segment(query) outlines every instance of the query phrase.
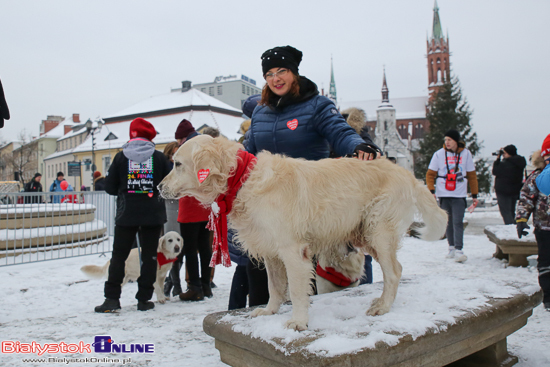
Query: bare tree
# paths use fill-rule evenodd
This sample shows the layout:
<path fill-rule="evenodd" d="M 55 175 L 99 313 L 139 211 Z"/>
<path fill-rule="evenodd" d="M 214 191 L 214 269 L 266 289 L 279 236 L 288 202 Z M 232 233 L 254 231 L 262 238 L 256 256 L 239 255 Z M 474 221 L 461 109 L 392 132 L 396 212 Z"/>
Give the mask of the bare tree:
<path fill-rule="evenodd" d="M 4 157 L 5 164 L 10 167 L 13 173 L 18 173 L 19 179 L 24 186 L 25 182 L 25 178 L 30 180 L 37 168 L 38 164 L 38 143 L 35 139 L 34 142 L 29 134 L 28 136 L 25 129 L 19 133 L 19 141 L 21 142 L 21 146 L 13 151 L 13 155 Z"/>

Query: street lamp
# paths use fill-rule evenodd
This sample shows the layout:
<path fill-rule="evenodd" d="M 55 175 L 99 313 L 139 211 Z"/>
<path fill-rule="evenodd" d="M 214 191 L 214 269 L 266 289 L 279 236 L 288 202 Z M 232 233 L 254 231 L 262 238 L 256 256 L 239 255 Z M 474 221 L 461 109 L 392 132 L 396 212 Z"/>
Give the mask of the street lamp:
<path fill-rule="evenodd" d="M 95 159 L 95 138 L 94 133 L 96 128 L 94 126 L 93 128 L 93 123 L 91 119 L 88 119 L 84 125 L 89 135 L 91 132 L 92 140 L 92 164 L 91 169 L 92 181 L 93 183 L 93 175 L 96 170 Z"/>

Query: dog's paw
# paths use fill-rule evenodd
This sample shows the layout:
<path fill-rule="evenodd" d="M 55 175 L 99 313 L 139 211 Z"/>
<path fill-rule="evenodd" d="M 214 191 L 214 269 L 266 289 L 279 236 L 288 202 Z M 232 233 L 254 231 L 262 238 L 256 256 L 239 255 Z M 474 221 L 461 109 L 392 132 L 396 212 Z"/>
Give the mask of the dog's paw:
<path fill-rule="evenodd" d="M 274 313 L 270 311 L 266 308 L 255 308 L 251 313 L 251 317 L 254 317 L 268 315 L 273 315 Z"/>
<path fill-rule="evenodd" d="M 390 309 L 390 307 L 385 306 L 380 303 L 378 298 L 372 305 L 366 313 L 366 315 L 371 316 L 382 315 L 388 313 Z"/>
<path fill-rule="evenodd" d="M 285 323 L 285 328 L 294 330 L 299 331 L 303 331 L 307 330 L 308 326 L 307 323 L 298 321 L 296 320 L 291 319 L 286 322 Z"/>
<path fill-rule="evenodd" d="M 158 302 L 161 304 L 162 304 L 166 303 L 167 299 L 164 295 L 160 297 L 157 297 Z"/>

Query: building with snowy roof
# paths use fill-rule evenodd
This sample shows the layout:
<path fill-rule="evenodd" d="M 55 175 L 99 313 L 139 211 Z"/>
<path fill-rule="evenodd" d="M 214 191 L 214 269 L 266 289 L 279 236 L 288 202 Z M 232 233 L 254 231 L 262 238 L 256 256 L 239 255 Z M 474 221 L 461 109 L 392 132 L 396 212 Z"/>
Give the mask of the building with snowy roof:
<path fill-rule="evenodd" d="M 203 83 L 192 85 L 190 81 L 182 81 L 182 88 L 172 89 L 172 91 L 180 91 L 189 87 L 196 89 L 229 105 L 240 110 L 244 102 L 250 95 L 261 94 L 262 86 L 257 84 L 255 80 L 244 75 L 240 75 L 240 79 L 237 75 L 231 75 L 227 76 L 217 76 L 212 83 Z"/>
<path fill-rule="evenodd" d="M 143 118 L 152 123 L 158 133 L 153 141 L 156 145 L 157 150 L 162 151 L 167 144 L 175 140 L 175 132 L 178 125 L 183 119 L 188 119 L 197 130 L 206 126 L 218 129 L 222 135 L 231 140 L 236 140 L 240 138 L 239 128 L 244 119 L 240 110 L 189 86 L 185 88 L 173 90 L 169 93 L 153 96 L 105 117 L 91 121 L 88 128 L 85 123 L 75 127 L 75 131 L 70 133 L 60 141 L 61 147 L 58 151 L 48 157 L 49 165 L 65 165 L 69 162 L 81 162 L 81 176 L 69 179 L 69 183 L 77 188 L 83 185 L 89 188 L 93 187 L 93 165 L 104 176 L 117 152 L 121 151 L 123 146 L 129 139 L 129 127 L 132 120 L 139 117 Z M 71 143 L 63 143 L 80 133 L 87 132 L 81 144 L 71 148 Z"/>

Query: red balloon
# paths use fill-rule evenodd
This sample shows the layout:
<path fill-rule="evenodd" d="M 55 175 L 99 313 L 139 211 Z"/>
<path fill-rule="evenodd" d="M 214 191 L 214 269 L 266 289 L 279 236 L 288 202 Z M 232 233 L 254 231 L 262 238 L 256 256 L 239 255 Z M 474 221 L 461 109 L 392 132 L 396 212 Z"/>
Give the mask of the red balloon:
<path fill-rule="evenodd" d="M 60 184 L 61 189 L 64 191 L 68 188 L 69 185 L 67 181 L 62 181 Z"/>

